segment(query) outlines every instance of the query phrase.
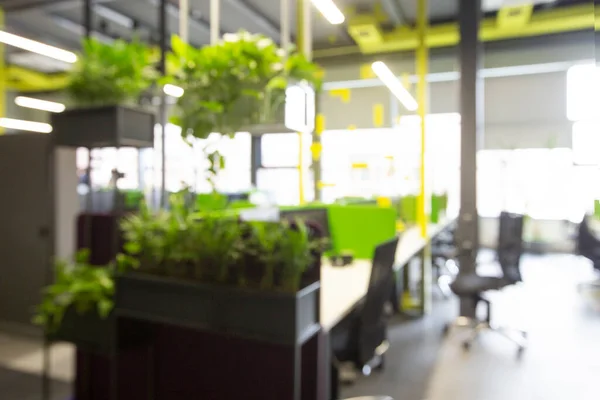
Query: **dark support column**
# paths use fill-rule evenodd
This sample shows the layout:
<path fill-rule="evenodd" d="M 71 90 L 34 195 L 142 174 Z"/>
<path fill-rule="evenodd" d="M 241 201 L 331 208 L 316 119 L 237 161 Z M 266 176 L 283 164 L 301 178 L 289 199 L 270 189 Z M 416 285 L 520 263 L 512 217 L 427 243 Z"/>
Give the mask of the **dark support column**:
<path fill-rule="evenodd" d="M 257 188 L 257 174 L 259 169 L 262 165 L 262 149 L 261 145 L 262 141 L 262 136 L 252 136 L 251 139 L 251 184 Z"/>
<path fill-rule="evenodd" d="M 159 122 L 161 126 L 161 180 L 160 207 L 164 208 L 167 204 L 166 183 L 166 127 L 168 120 L 168 112 L 166 99 L 166 95 L 161 88 L 160 93 Z M 161 56 L 159 69 L 162 76 L 166 75 L 166 66 L 167 44 L 168 36 L 167 31 L 167 0 L 160 0 L 159 15 L 159 41 Z"/>
<path fill-rule="evenodd" d="M 84 21 L 85 37 L 88 38 L 91 36 L 92 32 L 92 0 L 84 0 Z"/>
<path fill-rule="evenodd" d="M 479 244 L 478 231 L 477 192 L 477 150 L 481 144 L 483 125 L 483 83 L 479 75 L 481 60 L 482 48 L 478 35 L 481 17 L 481 0 L 460 0 L 459 20 L 460 32 L 459 56 L 461 76 L 460 85 L 461 90 L 460 97 L 462 121 L 461 144 L 461 204 L 457 235 L 459 248 L 459 259 L 462 274 L 474 271 Z"/>

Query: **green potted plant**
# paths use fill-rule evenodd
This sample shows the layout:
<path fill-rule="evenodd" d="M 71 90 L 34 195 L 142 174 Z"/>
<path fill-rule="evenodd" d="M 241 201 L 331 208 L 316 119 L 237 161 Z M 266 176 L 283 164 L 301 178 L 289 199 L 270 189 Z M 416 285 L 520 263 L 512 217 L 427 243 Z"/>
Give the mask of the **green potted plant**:
<path fill-rule="evenodd" d="M 93 38 L 83 40 L 83 49 L 74 68 L 70 73 L 69 83 L 66 90 L 75 106 L 62 114 L 52 114 L 52 122 L 56 143 L 63 146 L 97 148 L 102 147 L 153 147 L 153 135 L 155 120 L 153 113 L 140 109 L 136 105 L 141 94 L 152 86 L 158 76 L 154 65 L 157 59 L 154 51 L 136 39 L 130 42 L 117 40 L 110 44 L 103 43 Z"/>
<path fill-rule="evenodd" d="M 114 275 L 117 268 L 117 263 L 104 266 L 89 265 L 89 250 L 83 249 L 78 252 L 73 263 L 62 261 L 57 261 L 54 266 L 55 276 L 54 283 L 44 290 L 41 302 L 36 309 L 33 322 L 42 327 L 47 338 L 51 341 L 64 341 L 73 343 L 80 347 L 99 352 L 109 352 L 114 329 L 113 313 L 115 284 Z M 121 254 L 118 258 L 118 265 L 122 270 L 135 265 L 137 261 Z M 133 338 L 141 332 L 132 331 L 127 334 L 127 339 Z"/>
<path fill-rule="evenodd" d="M 263 35 L 253 35 L 241 30 L 236 34 L 229 34 L 219 43 L 197 49 L 183 42 L 176 36 L 171 37 L 173 51 L 168 57 L 168 65 L 169 75 L 160 81 L 163 85 L 168 83 L 180 86 L 184 91 L 178 99 L 170 122 L 180 127 L 184 140 L 191 138 L 206 139 L 212 133 L 232 136 L 237 132 L 245 130 L 254 125 L 271 123 L 275 120 L 281 120 L 285 107 L 286 89 L 292 82 L 310 86 L 317 90 L 321 87 L 321 69 L 301 54 L 293 51 L 288 55 L 269 38 Z M 203 150 L 210 164 L 205 172 L 212 185 L 219 171 L 224 168 L 224 160 L 221 154 L 213 148 L 207 147 Z"/>
<path fill-rule="evenodd" d="M 196 213 L 192 210 L 182 211 L 180 197 L 174 196 L 170 210 L 156 213 L 160 230 L 150 214 L 126 217 L 122 226 L 126 240 L 125 249 L 140 265 L 139 270 L 118 274 L 115 309 L 124 315 L 142 316 L 152 321 L 169 321 L 173 323 L 277 341 L 294 342 L 305 339 L 307 331 L 314 332 L 318 324 L 317 315 L 319 278 L 304 279 L 308 270 L 318 268 L 320 257 L 319 241 L 312 239 L 306 226 L 301 222 L 287 223 L 246 222 L 218 213 Z M 179 221 L 177 241 L 164 240 L 169 234 L 168 221 Z M 179 264 L 186 273 L 173 275 L 174 264 Z M 145 267 L 146 262 L 154 265 L 149 268 Z M 276 321 L 272 315 L 282 315 Z"/>

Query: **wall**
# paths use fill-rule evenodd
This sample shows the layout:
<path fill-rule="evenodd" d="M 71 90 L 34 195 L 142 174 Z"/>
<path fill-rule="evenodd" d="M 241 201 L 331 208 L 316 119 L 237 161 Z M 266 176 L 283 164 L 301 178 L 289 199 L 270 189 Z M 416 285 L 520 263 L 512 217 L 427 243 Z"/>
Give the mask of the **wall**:
<path fill-rule="evenodd" d="M 508 148 L 571 147 L 571 122 L 566 119 L 566 72 L 572 64 L 593 60 L 595 56 L 594 38 L 592 32 L 577 32 L 558 36 L 485 44 L 483 71 L 485 94 L 485 134 L 484 147 L 493 149 Z M 321 96 L 321 111 L 324 115 L 326 129 L 370 128 L 389 127 L 397 123 L 398 118 L 407 113 L 381 82 L 370 74 L 370 64 L 375 58 L 366 57 L 324 62 L 326 73 L 326 90 Z M 430 65 L 429 112 L 434 113 L 459 112 L 459 74 L 456 48 L 432 51 Z M 412 53 L 392 54 L 381 58 L 397 75 L 413 75 L 415 67 Z M 376 110 L 383 115 L 383 125 L 376 117 Z M 414 82 L 409 76 L 406 80 Z"/>

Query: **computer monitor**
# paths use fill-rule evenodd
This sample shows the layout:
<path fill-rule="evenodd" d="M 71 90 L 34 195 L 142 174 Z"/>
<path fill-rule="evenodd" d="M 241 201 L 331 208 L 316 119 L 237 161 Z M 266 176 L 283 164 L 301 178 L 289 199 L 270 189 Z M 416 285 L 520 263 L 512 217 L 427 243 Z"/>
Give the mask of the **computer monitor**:
<path fill-rule="evenodd" d="M 324 237 L 330 239 L 330 232 L 328 214 L 328 210 L 325 208 L 311 208 L 307 209 L 283 210 L 280 213 L 281 219 L 295 220 L 296 219 L 306 222 L 308 220 L 319 227 Z"/>

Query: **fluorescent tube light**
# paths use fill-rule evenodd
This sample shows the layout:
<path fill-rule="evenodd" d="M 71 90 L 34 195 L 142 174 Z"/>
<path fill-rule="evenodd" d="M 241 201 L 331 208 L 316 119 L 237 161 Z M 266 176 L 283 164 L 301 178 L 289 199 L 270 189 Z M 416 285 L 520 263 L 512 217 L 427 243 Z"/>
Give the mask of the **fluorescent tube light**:
<path fill-rule="evenodd" d="M 344 22 L 345 18 L 343 14 L 340 10 L 335 4 L 332 0 L 311 0 L 313 5 L 317 8 L 320 13 L 326 18 L 328 22 L 334 25 L 342 24 Z"/>
<path fill-rule="evenodd" d="M 65 62 L 72 63 L 77 62 L 77 57 L 75 53 L 55 47 L 39 42 L 8 33 L 4 31 L 0 31 L 0 42 L 9 45 L 36 53 Z"/>
<path fill-rule="evenodd" d="M 42 133 L 48 133 L 52 132 L 52 126 L 46 123 L 42 123 L 29 121 L 6 118 L 0 118 L 0 127 L 10 129 L 26 131 Z"/>
<path fill-rule="evenodd" d="M 60 103 L 38 99 L 27 97 L 21 96 L 15 97 L 15 104 L 22 107 L 40 110 L 56 113 L 62 113 L 65 109 L 65 105 Z"/>
<path fill-rule="evenodd" d="M 183 96 L 184 92 L 184 89 L 180 87 L 170 84 L 166 84 L 163 88 L 164 93 L 170 96 L 179 98 L 179 97 Z"/>
<path fill-rule="evenodd" d="M 407 110 L 412 111 L 416 111 L 418 108 L 418 103 L 410 93 L 404 87 L 400 81 L 391 71 L 386 64 L 380 61 L 372 63 L 372 69 L 378 77 L 388 88 Z"/>

